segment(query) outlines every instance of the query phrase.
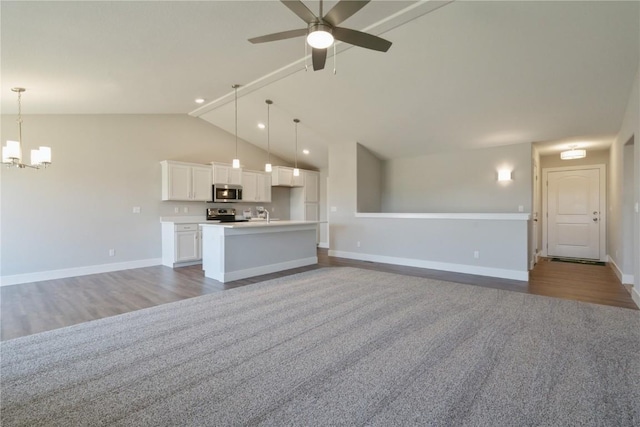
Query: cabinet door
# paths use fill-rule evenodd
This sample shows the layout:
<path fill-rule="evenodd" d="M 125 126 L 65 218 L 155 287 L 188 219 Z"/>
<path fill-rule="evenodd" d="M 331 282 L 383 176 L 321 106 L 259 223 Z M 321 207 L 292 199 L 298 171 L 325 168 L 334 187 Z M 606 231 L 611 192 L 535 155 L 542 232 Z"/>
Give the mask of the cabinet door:
<path fill-rule="evenodd" d="M 286 168 L 279 168 L 278 171 L 278 177 L 279 185 L 291 186 L 293 181 L 293 173 L 292 169 Z"/>
<path fill-rule="evenodd" d="M 304 220 L 309 221 L 318 221 L 319 219 L 319 205 L 316 203 L 306 203 L 305 206 L 305 215 Z"/>
<path fill-rule="evenodd" d="M 212 200 L 212 172 L 210 167 L 192 167 L 191 195 L 192 200 L 201 201 L 208 201 Z"/>
<path fill-rule="evenodd" d="M 257 179 L 257 174 L 252 172 L 243 172 L 242 175 L 243 197 L 242 202 L 252 202 L 256 201 L 258 196 Z"/>
<path fill-rule="evenodd" d="M 213 165 L 213 176 L 214 184 L 229 184 L 230 176 L 230 171 L 231 167 L 224 166 L 220 165 Z"/>
<path fill-rule="evenodd" d="M 191 167 L 186 165 L 178 164 L 168 164 L 168 183 L 167 181 L 168 189 L 168 200 L 190 200 Z"/>
<path fill-rule="evenodd" d="M 292 181 L 291 185 L 294 187 L 303 187 L 304 185 L 304 171 L 300 170 L 299 172 L 300 172 L 298 176 L 294 176 L 292 170 Z"/>
<path fill-rule="evenodd" d="M 228 184 L 241 185 L 242 185 L 242 169 L 235 169 L 231 167 L 230 166 L 228 174 L 229 180 Z"/>
<path fill-rule="evenodd" d="M 260 202 L 264 202 L 271 203 L 271 175 L 264 173 L 257 174 L 257 197 L 256 201 Z"/>
<path fill-rule="evenodd" d="M 319 174 L 312 172 L 306 171 L 304 172 L 305 184 L 304 182 L 305 190 L 305 203 L 319 203 Z"/>
<path fill-rule="evenodd" d="M 200 259 L 200 240 L 198 237 L 199 231 L 196 230 L 192 231 L 182 231 L 176 232 L 175 241 L 176 254 L 175 255 L 175 262 L 194 261 Z"/>

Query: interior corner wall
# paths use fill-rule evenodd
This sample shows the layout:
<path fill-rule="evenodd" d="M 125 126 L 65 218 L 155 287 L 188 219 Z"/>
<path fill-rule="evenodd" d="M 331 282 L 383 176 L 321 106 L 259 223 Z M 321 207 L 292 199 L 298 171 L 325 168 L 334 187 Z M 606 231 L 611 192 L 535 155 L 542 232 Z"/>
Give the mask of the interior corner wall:
<path fill-rule="evenodd" d="M 615 140 L 610 149 L 609 186 L 609 217 L 607 234 L 608 238 L 607 244 L 609 257 L 615 264 L 617 270 L 621 270 L 623 282 L 628 281 L 624 278 L 633 278 L 634 290 L 634 300 L 640 306 L 640 215 L 635 208 L 640 202 L 640 148 L 638 144 L 640 140 L 640 64 L 630 93 L 626 111 L 619 131 Z M 633 155 L 634 174 L 633 187 L 629 192 L 633 200 L 625 202 L 624 182 L 624 175 L 625 155 Z M 627 233 L 633 234 L 633 243 L 631 248 L 625 249 L 623 236 Z M 625 226 L 623 211 L 626 205 L 629 209 L 633 209 L 631 221 L 627 221 Z M 633 137 L 634 143 L 634 151 L 625 150 L 625 146 Z"/>
<path fill-rule="evenodd" d="M 430 212 L 499 213 L 518 212 L 519 206 L 523 207 L 523 212 L 531 212 L 532 207 L 531 154 L 531 144 L 526 143 L 505 146 L 440 153 L 425 156 L 388 160 L 383 163 L 382 212 Z M 512 181 L 497 182 L 497 174 L 500 169 L 512 170 Z"/>
<path fill-rule="evenodd" d="M 357 144 L 357 212 L 381 212 L 381 207 L 382 165 L 382 161 L 374 154 L 361 144 Z"/>
<path fill-rule="evenodd" d="M 381 262 L 509 278 L 526 276 L 528 269 L 528 258 L 527 221 L 436 218 L 418 219 L 358 217 L 357 202 L 358 174 L 356 170 L 358 159 L 357 143 L 346 144 L 334 144 L 329 147 L 329 178 L 328 193 L 330 246 L 329 255 L 347 258 Z M 530 207 L 531 186 L 531 175 L 530 168 L 531 156 L 530 145 L 526 145 L 524 152 L 528 166 L 518 174 L 527 183 L 522 196 L 524 206 Z M 493 185 L 499 185 L 493 178 Z M 481 254 L 478 258 L 473 252 Z"/>
<path fill-rule="evenodd" d="M 2 203 L 0 207 L 0 245 L 1 251 L 0 274 L 6 276 L 157 259 L 161 258 L 160 216 L 174 216 L 174 207 L 179 207 L 181 214 L 204 216 L 207 205 L 201 202 L 161 202 L 161 160 L 174 160 L 206 164 L 212 161 L 230 162 L 234 154 L 234 137 L 223 130 L 203 120 L 184 115 L 24 115 L 23 133 L 25 154 L 28 148 L 40 145 L 51 145 L 53 165 L 45 170 L 2 168 L 0 172 Z M 244 168 L 261 170 L 267 155 L 264 151 L 244 141 L 239 141 L 239 154 Z M 2 115 L 1 140 L 16 139 L 15 115 Z M 287 165 L 283 160 L 272 156 L 274 164 Z M 286 206 L 280 202 L 275 191 L 274 206 Z M 131 213 L 134 206 L 141 207 L 141 214 Z M 109 256 L 109 249 L 115 249 L 115 256 Z M 281 212 L 278 216 L 282 217 L 289 212 Z"/>

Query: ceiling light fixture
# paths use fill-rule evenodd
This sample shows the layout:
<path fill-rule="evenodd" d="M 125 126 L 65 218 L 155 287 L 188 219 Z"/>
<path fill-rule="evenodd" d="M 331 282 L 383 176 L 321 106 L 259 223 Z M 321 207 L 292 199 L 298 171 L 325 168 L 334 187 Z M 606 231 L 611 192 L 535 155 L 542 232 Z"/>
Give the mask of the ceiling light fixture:
<path fill-rule="evenodd" d="M 263 123 L 258 123 L 258 125 L 257 125 L 259 129 L 265 129 L 266 127 L 267 126 Z"/>
<path fill-rule="evenodd" d="M 31 164 L 26 164 L 22 163 L 22 129 L 21 100 L 21 94 L 27 90 L 25 88 L 15 87 L 10 90 L 18 94 L 18 116 L 17 120 L 18 126 L 18 141 L 8 140 L 6 146 L 2 146 L 2 163 L 10 167 L 24 168 L 27 167 L 37 169 L 41 167 L 45 168 L 51 164 L 51 147 L 40 146 L 39 149 L 31 149 Z"/>
<path fill-rule="evenodd" d="M 264 101 L 267 105 L 267 141 L 268 155 L 267 162 L 265 165 L 265 172 L 272 172 L 272 165 L 270 161 L 270 107 L 273 102 L 273 101 L 268 99 Z"/>
<path fill-rule="evenodd" d="M 332 34 L 332 28 L 329 26 L 321 23 L 317 23 L 309 27 L 309 32 L 306 39 L 308 44 L 313 48 L 320 49 L 325 49 L 331 46 L 334 42 L 334 38 Z"/>
<path fill-rule="evenodd" d="M 311 153 L 310 152 L 308 149 L 304 149 L 303 151 L 302 149 L 303 154 L 307 155 Z"/>
<path fill-rule="evenodd" d="M 294 165 L 293 176 L 298 176 L 300 175 L 300 171 L 298 168 L 297 163 L 297 159 L 298 139 L 298 124 L 300 120 L 296 118 L 293 120 L 295 124 L 295 150 L 294 157 L 295 161 Z"/>
<path fill-rule="evenodd" d="M 578 159 L 586 157 L 586 150 L 582 149 L 576 149 L 578 145 L 571 145 L 570 150 L 561 152 L 560 156 L 562 160 L 567 160 Z"/>
<path fill-rule="evenodd" d="M 206 101 L 205 100 L 204 98 L 199 98 L 195 99 L 195 102 L 198 104 L 202 104 Z"/>
<path fill-rule="evenodd" d="M 235 100 L 235 156 L 232 162 L 232 167 L 238 169 L 236 168 L 240 168 L 240 161 L 238 157 L 238 126 L 237 103 L 237 90 L 240 86 L 239 84 L 235 84 L 231 86 L 234 90 Z"/>

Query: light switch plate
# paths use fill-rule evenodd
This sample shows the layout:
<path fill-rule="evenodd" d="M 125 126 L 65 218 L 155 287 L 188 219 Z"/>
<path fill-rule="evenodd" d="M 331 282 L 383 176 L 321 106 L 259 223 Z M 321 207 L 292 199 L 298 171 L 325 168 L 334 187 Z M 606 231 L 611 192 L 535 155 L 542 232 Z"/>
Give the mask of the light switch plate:
<path fill-rule="evenodd" d="M 141 212 L 141 208 L 139 206 L 135 206 L 134 208 L 133 206 L 132 212 L 135 214 L 139 214 Z"/>

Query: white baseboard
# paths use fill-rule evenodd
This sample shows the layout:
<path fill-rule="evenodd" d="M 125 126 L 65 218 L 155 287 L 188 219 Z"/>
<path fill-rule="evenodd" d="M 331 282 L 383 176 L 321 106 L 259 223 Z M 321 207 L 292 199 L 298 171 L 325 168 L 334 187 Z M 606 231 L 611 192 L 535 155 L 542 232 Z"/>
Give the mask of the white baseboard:
<path fill-rule="evenodd" d="M 327 242 L 319 242 L 318 245 L 319 248 L 322 248 L 329 249 L 329 243 Z"/>
<path fill-rule="evenodd" d="M 501 278 L 523 281 L 528 281 L 529 277 L 528 271 L 512 270 L 460 264 L 438 262 L 425 260 L 403 258 L 341 251 L 329 250 L 329 256 L 360 260 L 423 268 L 461 273 Z"/>
<path fill-rule="evenodd" d="M 616 263 L 615 262 L 609 255 L 608 257 L 608 261 L 610 264 L 614 272 L 621 282 L 623 284 L 629 284 L 633 285 L 634 283 L 634 276 L 632 275 L 623 273 Z"/>
<path fill-rule="evenodd" d="M 275 264 L 272 264 L 235 271 L 224 273 L 226 272 L 217 272 L 209 272 L 209 275 L 205 269 L 205 276 L 224 283 L 232 281 L 239 280 L 250 277 L 277 272 L 281 271 L 309 265 L 317 264 L 318 260 L 317 256 L 299 259 L 298 259 Z"/>
<path fill-rule="evenodd" d="M 107 264 L 96 265 L 63 269 L 37 272 L 33 273 L 20 274 L 0 277 L 0 286 L 5 286 L 65 278 L 117 271 L 138 268 L 161 265 L 162 261 L 160 257 L 153 259 L 149 259 Z"/>

